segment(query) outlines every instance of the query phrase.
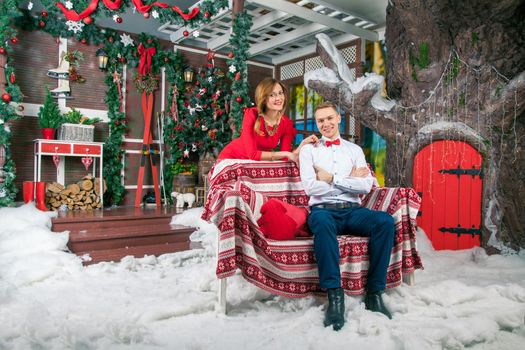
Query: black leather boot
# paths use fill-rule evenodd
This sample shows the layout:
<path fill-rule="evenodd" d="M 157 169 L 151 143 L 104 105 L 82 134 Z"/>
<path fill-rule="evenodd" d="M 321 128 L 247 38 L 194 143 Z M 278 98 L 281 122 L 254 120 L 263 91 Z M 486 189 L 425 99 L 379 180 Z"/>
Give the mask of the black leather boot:
<path fill-rule="evenodd" d="M 392 319 L 392 315 L 391 314 L 384 304 L 381 296 L 382 292 L 378 291 L 379 292 L 368 292 L 365 297 L 365 308 L 370 311 L 382 313 L 390 319 Z"/>
<path fill-rule="evenodd" d="M 344 305 L 344 293 L 342 288 L 336 288 L 332 289 L 328 289 L 328 299 L 329 303 L 325 313 L 324 326 L 327 327 L 332 325 L 334 330 L 336 331 L 340 330 L 343 326 L 345 322 L 344 317 L 345 306 Z"/>

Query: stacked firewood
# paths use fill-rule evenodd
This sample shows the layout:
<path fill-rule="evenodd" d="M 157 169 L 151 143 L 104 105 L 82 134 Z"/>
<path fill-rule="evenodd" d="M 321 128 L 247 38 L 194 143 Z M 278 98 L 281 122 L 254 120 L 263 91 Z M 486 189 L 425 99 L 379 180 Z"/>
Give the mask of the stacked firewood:
<path fill-rule="evenodd" d="M 48 183 L 46 187 L 46 202 L 49 209 L 58 210 L 61 206 L 66 205 L 69 210 L 88 210 L 102 207 L 101 199 L 99 178 L 95 178 L 90 175 L 86 175 L 80 182 L 71 184 L 66 187 L 61 184 L 56 182 Z M 106 190 L 106 184 L 103 180 L 103 194 Z"/>

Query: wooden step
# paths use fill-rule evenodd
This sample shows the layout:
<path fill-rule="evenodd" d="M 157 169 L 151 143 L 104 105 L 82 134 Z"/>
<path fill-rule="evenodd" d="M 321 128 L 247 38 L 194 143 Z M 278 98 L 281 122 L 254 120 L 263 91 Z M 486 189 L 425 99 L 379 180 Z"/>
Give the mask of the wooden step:
<path fill-rule="evenodd" d="M 84 263 L 90 264 L 102 261 L 118 261 L 123 257 L 129 255 L 140 257 L 146 255 L 157 255 L 191 249 L 189 237 L 195 228 L 178 225 L 170 225 L 172 216 L 181 211 L 173 208 L 159 210 L 143 208 L 122 207 L 88 212 L 74 212 L 60 213 L 58 218 L 53 219 L 53 232 L 70 231 L 68 246 L 71 251 L 78 255 L 90 254 L 92 260 Z"/>
<path fill-rule="evenodd" d="M 124 257 L 130 255 L 139 258 L 143 257 L 146 255 L 153 255 L 157 256 L 163 254 L 176 252 L 190 249 L 190 244 L 188 240 L 187 242 L 182 242 L 161 244 L 142 246 L 113 249 L 100 250 L 89 252 L 78 252 L 77 255 L 81 256 L 88 253 L 91 258 L 90 262 L 85 260 L 84 265 L 92 264 L 104 261 L 119 261 Z"/>

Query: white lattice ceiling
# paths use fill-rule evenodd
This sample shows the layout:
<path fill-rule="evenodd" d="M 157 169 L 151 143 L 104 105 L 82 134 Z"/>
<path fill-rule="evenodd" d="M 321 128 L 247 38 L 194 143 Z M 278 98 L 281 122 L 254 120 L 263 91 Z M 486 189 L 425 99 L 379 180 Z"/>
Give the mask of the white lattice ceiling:
<path fill-rule="evenodd" d="M 336 45 L 353 40 L 358 37 L 373 41 L 379 40 L 380 36 L 379 32 L 384 31 L 384 21 L 387 0 L 361 0 L 357 1 L 339 0 L 246 0 L 244 6 L 252 18 L 253 23 L 249 37 L 250 45 L 250 58 L 270 63 L 277 64 L 315 52 L 315 34 L 322 32 L 330 36 Z M 201 47 L 218 51 L 228 52 L 231 23 L 231 10 L 225 10 L 219 14 L 207 25 L 194 29 L 175 26 L 168 23 L 158 28 L 161 33 L 168 34 L 172 42 Z M 187 38 L 183 34 L 185 30 L 191 33 Z M 193 6 L 198 6 L 198 2 Z"/>

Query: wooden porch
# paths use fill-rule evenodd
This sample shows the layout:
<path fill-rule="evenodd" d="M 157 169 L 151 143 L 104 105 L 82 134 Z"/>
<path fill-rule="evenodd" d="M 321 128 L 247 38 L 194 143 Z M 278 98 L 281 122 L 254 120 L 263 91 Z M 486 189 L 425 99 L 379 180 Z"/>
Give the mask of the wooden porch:
<path fill-rule="evenodd" d="M 164 207 L 160 209 L 152 208 L 137 208 L 130 206 L 114 207 L 100 210 L 59 212 L 58 217 L 52 220 L 52 228 L 53 232 L 70 231 L 68 246 L 72 252 L 80 256 L 88 254 L 91 259 L 86 260 L 84 264 L 91 264 L 103 261 L 118 261 L 128 255 L 139 257 L 146 255 L 158 255 L 191 249 L 199 246 L 190 243 L 189 236 L 196 229 L 180 225 L 170 225 L 172 216 L 183 211 L 179 208 L 171 207 Z"/>

